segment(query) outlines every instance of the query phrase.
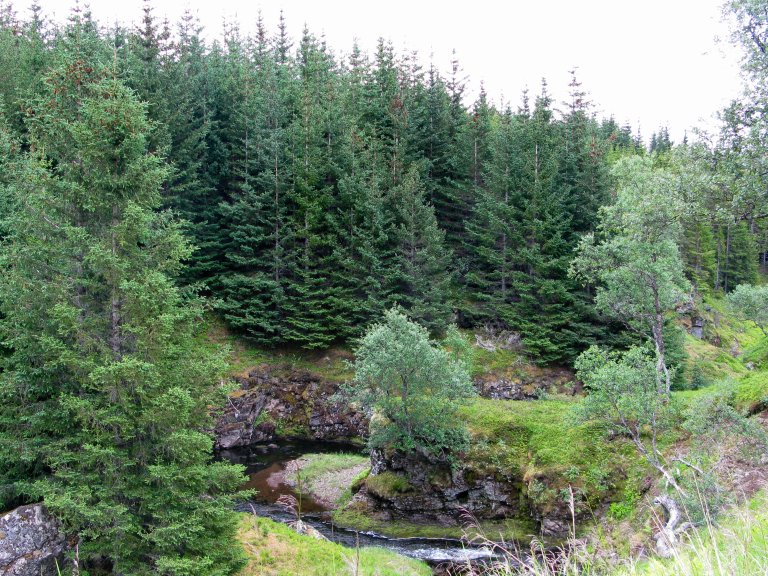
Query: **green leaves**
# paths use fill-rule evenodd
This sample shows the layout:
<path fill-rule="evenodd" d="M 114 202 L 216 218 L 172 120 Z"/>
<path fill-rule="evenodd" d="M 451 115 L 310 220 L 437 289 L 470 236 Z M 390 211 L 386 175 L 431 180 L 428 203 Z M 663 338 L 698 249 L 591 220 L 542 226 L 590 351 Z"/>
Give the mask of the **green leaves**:
<path fill-rule="evenodd" d="M 764 335 L 768 336 L 768 286 L 754 286 L 747 284 L 740 284 L 731 292 L 727 296 L 727 301 L 732 310 L 742 319 L 752 321 L 760 328 Z"/>
<path fill-rule="evenodd" d="M 452 351 L 447 351 L 429 339 L 427 330 L 411 321 L 402 312 L 392 309 L 385 314 L 384 322 L 371 327 L 362 338 L 356 351 L 355 376 L 348 389 L 353 398 L 372 414 L 369 445 L 374 448 L 393 448 L 405 451 L 421 450 L 438 455 L 466 449 L 468 439 L 466 430 L 456 417 L 457 407 L 476 394 L 470 379 L 466 359 L 456 355 L 464 346 L 458 342 L 456 333 L 452 333 L 450 342 Z"/>
<path fill-rule="evenodd" d="M 602 313 L 620 320 L 651 337 L 652 330 L 662 330 L 663 315 L 685 299 L 691 288 L 682 273 L 683 267 L 677 243 L 682 215 L 682 203 L 676 191 L 674 178 L 662 170 L 654 169 L 649 160 L 638 157 L 628 157 L 617 162 L 615 172 L 619 185 L 615 204 L 601 209 L 600 235 L 587 234 L 580 242 L 577 255 L 571 266 L 571 274 L 584 283 L 597 285 L 596 305 Z"/>

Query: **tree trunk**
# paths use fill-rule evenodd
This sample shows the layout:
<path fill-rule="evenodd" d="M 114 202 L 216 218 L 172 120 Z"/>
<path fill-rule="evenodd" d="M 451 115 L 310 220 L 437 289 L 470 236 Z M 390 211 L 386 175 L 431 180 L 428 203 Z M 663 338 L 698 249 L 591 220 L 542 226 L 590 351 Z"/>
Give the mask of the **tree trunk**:
<path fill-rule="evenodd" d="M 118 292 L 118 278 L 111 278 L 112 285 L 110 307 L 110 333 L 109 340 L 110 348 L 116 361 L 120 361 L 122 357 L 122 339 L 120 327 L 121 322 L 120 313 L 121 304 Z M 113 258 L 116 258 L 118 249 L 115 230 L 119 223 L 118 207 L 114 206 L 112 210 L 112 224 L 111 249 Z"/>

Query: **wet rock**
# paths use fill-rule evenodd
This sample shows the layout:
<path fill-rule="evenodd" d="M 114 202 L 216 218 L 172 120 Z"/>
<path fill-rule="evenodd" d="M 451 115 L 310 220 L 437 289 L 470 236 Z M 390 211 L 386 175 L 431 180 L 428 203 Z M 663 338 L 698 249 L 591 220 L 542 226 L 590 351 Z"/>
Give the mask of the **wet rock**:
<path fill-rule="evenodd" d="M 368 429 L 368 422 L 364 415 L 351 409 L 347 403 L 331 400 L 338 391 L 338 383 L 328 381 L 308 371 L 281 366 L 263 365 L 251 371 L 247 378 L 239 378 L 240 389 L 231 395 L 215 426 L 216 449 L 224 449 L 271 441 L 283 437 L 293 437 L 329 441 L 341 441 L 364 437 Z"/>
<path fill-rule="evenodd" d="M 69 547 L 66 537 L 60 530 L 60 525 L 45 509 L 40 503 L 21 507 L 0 516 L 0 576 L 56 576 L 58 566 L 63 569 L 65 565 L 64 554 Z"/>

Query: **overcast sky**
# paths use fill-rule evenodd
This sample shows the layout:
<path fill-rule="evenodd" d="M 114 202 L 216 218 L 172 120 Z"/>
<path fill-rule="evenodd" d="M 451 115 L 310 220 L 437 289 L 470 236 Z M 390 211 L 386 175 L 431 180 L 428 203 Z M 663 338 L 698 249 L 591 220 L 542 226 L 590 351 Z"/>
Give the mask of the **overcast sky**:
<path fill-rule="evenodd" d="M 239 20 L 242 31 L 252 30 L 260 7 L 270 30 L 275 28 L 280 10 L 284 10 L 290 33 L 298 37 L 305 23 L 317 35 L 323 34 L 336 53 L 348 53 L 354 40 L 371 52 L 380 36 L 390 39 L 399 50 L 417 50 L 427 63 L 431 57 L 440 70 L 448 71 L 454 48 L 469 81 L 470 94 L 476 94 L 481 81 L 496 104 L 503 99 L 517 105 L 525 86 L 537 93 L 542 76 L 547 78 L 551 92 L 559 102 L 567 97 L 568 71 L 575 68 L 600 117 L 613 114 L 618 121 L 640 128 L 645 139 L 661 125 L 668 125 L 676 142 L 693 126 L 714 126 L 713 115 L 739 93 L 738 54 L 727 42 L 728 30 L 720 15 L 721 0 L 495 0 L 454 1 L 385 0 L 374 2 L 347 0 L 267 0 L 263 2 L 223 0 L 159 0 L 153 3 L 155 15 L 175 21 L 186 7 L 199 15 L 209 38 L 219 35 L 224 18 Z M 141 0 L 90 0 L 93 14 L 102 24 L 139 22 L 142 12 Z M 41 0 L 45 12 L 63 20 L 74 0 Z M 15 0 L 14 4 L 22 13 L 31 0 Z"/>

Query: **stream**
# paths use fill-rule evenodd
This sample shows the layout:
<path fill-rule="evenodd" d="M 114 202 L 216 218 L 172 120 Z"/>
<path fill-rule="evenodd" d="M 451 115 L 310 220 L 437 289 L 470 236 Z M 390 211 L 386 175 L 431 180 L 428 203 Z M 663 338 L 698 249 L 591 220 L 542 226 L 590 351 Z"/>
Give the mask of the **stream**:
<path fill-rule="evenodd" d="M 287 524 L 295 518 L 276 502 L 281 495 L 292 495 L 298 497 L 293 487 L 281 481 L 281 476 L 275 474 L 284 471 L 286 463 L 308 453 L 360 453 L 360 448 L 349 444 L 301 441 L 282 441 L 278 443 L 258 444 L 243 448 L 220 451 L 220 456 L 234 463 L 245 465 L 249 479 L 244 488 L 257 490 L 255 498 L 238 505 L 238 511 L 249 512 Z M 422 560 L 433 566 L 455 565 L 492 559 L 496 555 L 487 548 L 470 545 L 458 539 L 428 538 L 391 538 L 371 532 L 359 532 L 338 527 L 331 522 L 330 511 L 309 495 L 305 494 L 301 498 L 302 520 L 316 529 L 329 540 L 351 548 L 376 546 L 385 548 L 397 553 Z"/>

